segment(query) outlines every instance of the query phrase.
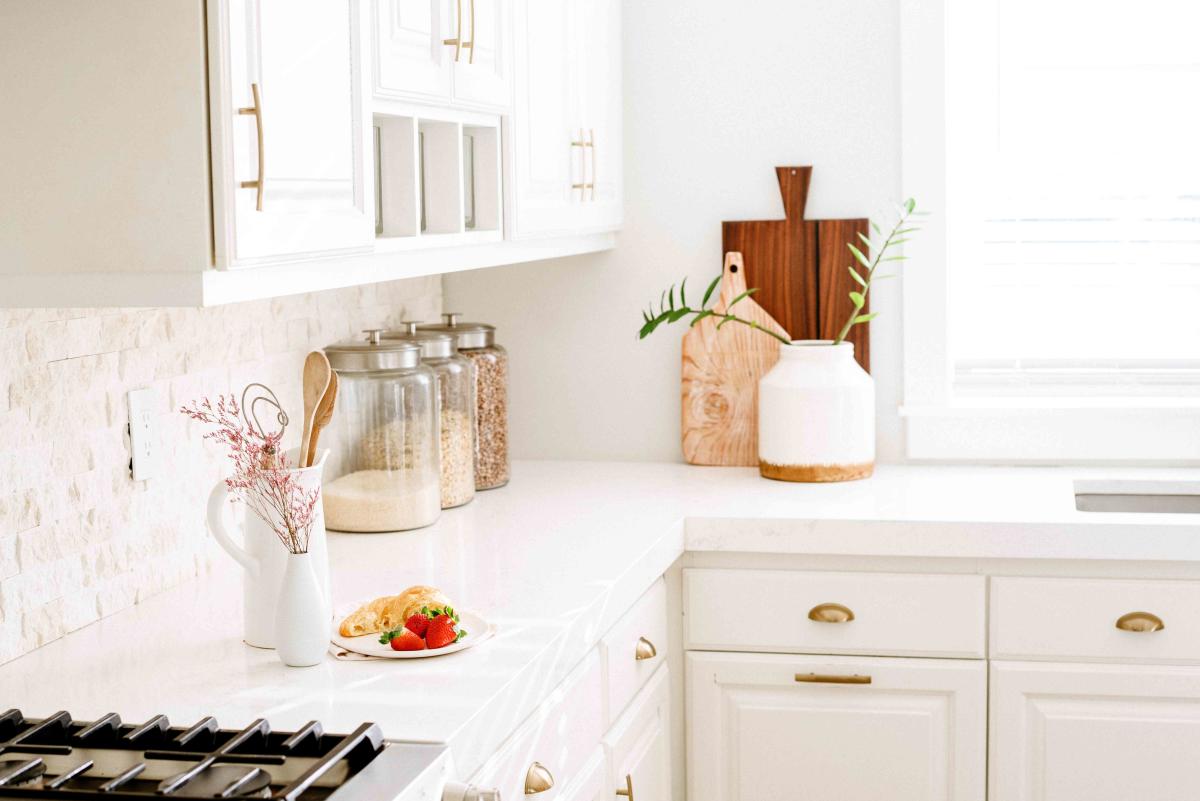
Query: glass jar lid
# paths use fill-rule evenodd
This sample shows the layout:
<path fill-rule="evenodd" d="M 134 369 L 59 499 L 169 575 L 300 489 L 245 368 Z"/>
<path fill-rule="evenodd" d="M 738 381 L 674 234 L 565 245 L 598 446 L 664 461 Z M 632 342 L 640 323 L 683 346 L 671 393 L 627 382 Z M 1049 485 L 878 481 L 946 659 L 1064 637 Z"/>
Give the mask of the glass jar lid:
<path fill-rule="evenodd" d="M 383 332 L 383 339 L 390 342 L 394 341 L 409 342 L 417 345 L 420 349 L 421 358 L 448 358 L 454 354 L 456 337 L 452 334 L 429 330 L 418 330 L 419 322 L 409 321 L 402 321 L 399 329 Z"/>
<path fill-rule="evenodd" d="M 423 324 L 418 327 L 420 331 L 429 331 L 453 334 L 456 338 L 457 347 L 461 349 L 468 349 L 488 347 L 495 344 L 495 327 L 486 323 L 464 322 L 458 321 L 461 313 L 443 313 L 443 323 L 437 324 Z"/>
<path fill-rule="evenodd" d="M 421 354 L 419 346 L 411 342 L 384 340 L 385 329 L 369 329 L 361 332 L 367 336 L 363 339 L 344 340 L 328 346 L 324 349 L 332 368 L 340 372 L 360 372 L 383 371 L 419 367 Z"/>

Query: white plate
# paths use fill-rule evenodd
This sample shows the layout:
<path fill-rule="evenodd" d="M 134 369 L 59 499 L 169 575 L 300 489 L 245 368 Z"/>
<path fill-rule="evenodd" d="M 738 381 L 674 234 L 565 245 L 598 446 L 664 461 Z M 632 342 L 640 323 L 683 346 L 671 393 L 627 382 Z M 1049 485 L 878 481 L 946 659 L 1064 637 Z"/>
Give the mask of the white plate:
<path fill-rule="evenodd" d="M 342 636 L 339 631 L 340 622 L 361 605 L 353 605 L 337 615 L 332 627 L 331 641 L 337 646 L 356 653 L 372 657 L 394 659 L 416 659 L 434 657 L 465 650 L 491 637 L 494 633 L 495 627 L 479 615 L 469 611 L 457 610 L 460 620 L 456 627 L 467 631 L 467 635 L 456 642 L 439 649 L 429 649 L 414 651 L 395 651 L 387 644 L 379 642 L 380 633 L 351 637 Z"/>

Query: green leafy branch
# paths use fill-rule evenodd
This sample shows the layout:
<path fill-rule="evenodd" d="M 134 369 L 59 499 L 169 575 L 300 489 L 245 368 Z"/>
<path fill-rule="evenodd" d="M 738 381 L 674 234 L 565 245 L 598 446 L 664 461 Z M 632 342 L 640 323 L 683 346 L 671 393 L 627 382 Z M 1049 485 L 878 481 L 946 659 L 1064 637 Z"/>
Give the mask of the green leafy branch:
<path fill-rule="evenodd" d="M 834 341 L 835 345 L 842 343 L 854 325 L 868 323 L 877 316 L 879 312 L 861 313 L 873 282 L 893 277 L 893 275 L 876 275 L 876 271 L 883 262 L 902 262 L 908 258 L 902 255 L 888 254 L 889 249 L 908 241 L 908 235 L 920 229 L 909 224 L 911 218 L 922 213 L 916 211 L 915 200 L 909 197 L 899 209 L 896 222 L 880 244 L 877 239 L 883 234 L 877 223 L 871 222 L 876 241 L 860 233 L 856 234 L 867 251 L 873 253 L 873 258 L 868 258 L 863 251 L 852 242 L 846 244 L 856 261 L 865 271 L 865 276 L 851 264 L 847 269 L 861 290 L 849 291 L 849 297 L 854 308 Z"/>
<path fill-rule="evenodd" d="M 688 306 L 686 298 L 686 277 L 679 286 L 678 306 L 676 302 L 674 285 L 662 293 L 657 311 L 652 305 L 642 313 L 644 323 L 639 332 L 639 339 L 644 339 L 661 325 L 675 323 L 687 317 L 692 316 L 689 327 L 694 326 L 702 320 L 711 317 L 717 320 L 717 329 L 730 322 L 739 323 L 769 335 L 785 344 L 790 344 L 790 338 L 763 327 L 756 322 L 738 317 L 730 312 L 737 303 L 757 292 L 758 288 L 753 288 L 741 293 L 730 301 L 722 313 L 708 304 L 720 282 L 722 275 L 718 275 L 708 286 L 698 307 Z"/>

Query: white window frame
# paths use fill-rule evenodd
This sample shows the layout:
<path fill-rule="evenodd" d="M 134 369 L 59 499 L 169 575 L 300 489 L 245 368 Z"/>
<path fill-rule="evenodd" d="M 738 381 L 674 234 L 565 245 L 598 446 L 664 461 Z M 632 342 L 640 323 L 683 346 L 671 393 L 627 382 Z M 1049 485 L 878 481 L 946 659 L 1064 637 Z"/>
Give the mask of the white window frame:
<path fill-rule="evenodd" d="M 1123 397 L 1068 399 L 1045 397 L 956 399 L 952 392 L 952 364 L 948 344 L 950 332 L 948 226 L 954 225 L 953 203 L 947 203 L 946 126 L 930 125 L 930 120 L 946 120 L 947 50 L 945 7 L 956 0 L 901 0 L 901 165 L 903 196 L 916 198 L 919 207 L 931 213 L 921 223 L 922 231 L 904 246 L 908 257 L 903 278 L 904 401 L 899 413 L 905 422 L 907 455 L 911 460 L 1016 463 L 1093 463 L 1200 464 L 1200 398 Z"/>

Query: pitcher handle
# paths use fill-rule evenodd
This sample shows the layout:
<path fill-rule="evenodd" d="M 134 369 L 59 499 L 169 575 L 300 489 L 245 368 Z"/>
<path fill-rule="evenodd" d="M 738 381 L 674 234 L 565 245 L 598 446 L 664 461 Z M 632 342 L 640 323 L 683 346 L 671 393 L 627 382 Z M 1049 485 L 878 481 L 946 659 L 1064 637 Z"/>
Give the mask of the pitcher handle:
<path fill-rule="evenodd" d="M 228 492 L 224 482 L 220 481 L 214 487 L 210 495 L 207 507 L 207 518 L 209 529 L 217 543 L 246 570 L 255 576 L 259 575 L 260 569 L 259 561 L 240 546 L 230 537 L 225 526 L 225 510 L 228 505 L 227 498 Z"/>

